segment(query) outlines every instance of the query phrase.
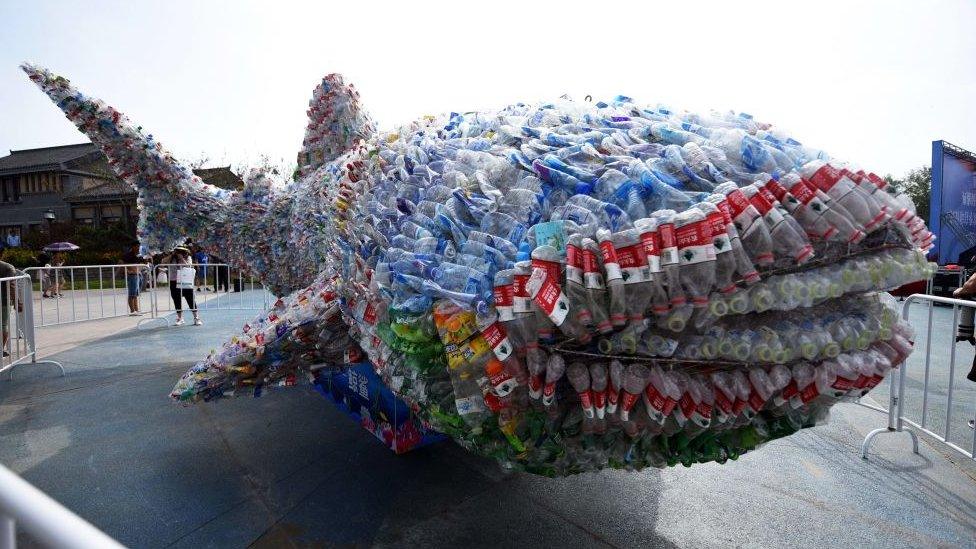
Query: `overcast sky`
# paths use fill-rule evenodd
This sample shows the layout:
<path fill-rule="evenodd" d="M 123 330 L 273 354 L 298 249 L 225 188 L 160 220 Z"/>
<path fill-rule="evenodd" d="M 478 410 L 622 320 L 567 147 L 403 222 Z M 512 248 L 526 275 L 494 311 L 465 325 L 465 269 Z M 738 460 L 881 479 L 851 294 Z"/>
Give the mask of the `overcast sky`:
<path fill-rule="evenodd" d="M 798 140 L 881 173 L 900 175 L 910 168 L 930 164 L 931 140 L 942 139 L 976 151 L 976 1 L 803 2 L 715 2 L 642 2 L 631 8 L 620 2 L 553 3 L 485 1 L 436 4 L 362 2 L 301 4 L 232 2 L 7 2 L 0 3 L 0 152 L 86 141 L 18 68 L 20 61 L 31 60 L 71 79 L 80 89 L 115 106 L 162 141 L 177 157 L 193 159 L 205 154 L 218 164 L 253 159 L 262 153 L 291 159 L 301 144 L 309 93 L 325 73 L 341 72 L 360 90 L 363 102 L 382 129 L 430 112 L 495 108 L 516 101 L 547 100 L 565 94 L 606 98 L 622 93 L 641 101 L 694 110 L 729 109 L 747 112 L 792 132 Z"/>

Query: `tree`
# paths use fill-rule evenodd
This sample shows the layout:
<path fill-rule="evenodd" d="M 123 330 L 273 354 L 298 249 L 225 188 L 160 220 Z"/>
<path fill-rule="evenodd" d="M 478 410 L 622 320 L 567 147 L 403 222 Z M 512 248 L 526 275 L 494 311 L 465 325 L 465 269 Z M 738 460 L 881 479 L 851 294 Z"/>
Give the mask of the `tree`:
<path fill-rule="evenodd" d="M 916 214 L 921 218 L 927 222 L 929 221 L 930 203 L 932 182 L 931 175 L 931 168 L 927 166 L 923 166 L 909 171 L 903 179 L 898 180 L 889 175 L 884 178 L 898 190 L 908 195 L 912 200 L 916 207 Z"/>

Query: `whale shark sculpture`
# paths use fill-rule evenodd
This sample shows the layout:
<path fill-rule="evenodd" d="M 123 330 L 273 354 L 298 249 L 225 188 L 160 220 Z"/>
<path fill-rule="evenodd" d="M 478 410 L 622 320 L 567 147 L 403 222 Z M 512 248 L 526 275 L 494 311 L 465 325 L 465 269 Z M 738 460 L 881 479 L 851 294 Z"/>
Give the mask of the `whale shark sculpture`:
<path fill-rule="evenodd" d="M 865 394 L 911 353 L 912 334 L 880 291 L 930 275 L 924 252 L 933 240 L 909 201 L 873 174 L 837 161 L 746 115 L 678 113 L 664 107 L 641 107 L 625 96 L 607 102 L 516 104 L 497 111 L 427 116 L 394 130 L 379 132 L 359 103 L 359 95 L 340 75 L 327 75 L 314 90 L 295 178 L 281 187 L 253 170 L 239 192 L 206 185 L 117 110 L 77 91 L 65 78 L 26 64 L 25 72 L 105 154 L 117 175 L 139 191 L 139 240 L 152 252 L 167 251 L 189 239 L 260 278 L 280 300 L 180 379 L 171 396 L 189 402 L 289 385 L 324 368 L 343 368 L 351 348 L 364 351 L 381 379 L 425 421 L 466 447 L 516 468 L 553 476 L 609 467 L 634 469 L 725 460 L 820 421 L 833 403 Z"/>

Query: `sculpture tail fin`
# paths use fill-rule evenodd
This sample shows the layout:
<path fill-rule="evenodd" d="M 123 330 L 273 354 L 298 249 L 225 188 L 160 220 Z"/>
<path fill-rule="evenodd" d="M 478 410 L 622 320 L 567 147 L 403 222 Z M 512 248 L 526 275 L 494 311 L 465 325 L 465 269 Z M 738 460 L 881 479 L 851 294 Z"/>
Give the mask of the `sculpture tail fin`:
<path fill-rule="evenodd" d="M 139 127 L 133 127 L 122 113 L 98 99 L 88 97 L 80 92 L 66 79 L 38 66 L 25 63 L 21 67 L 35 84 L 39 86 L 79 129 L 104 152 L 110 165 L 119 177 L 137 189 L 140 209 L 139 238 L 151 253 L 167 251 L 189 238 L 198 240 L 217 229 L 225 217 L 227 201 L 232 192 L 206 184 L 189 169 L 173 158 L 151 134 L 144 134 Z"/>

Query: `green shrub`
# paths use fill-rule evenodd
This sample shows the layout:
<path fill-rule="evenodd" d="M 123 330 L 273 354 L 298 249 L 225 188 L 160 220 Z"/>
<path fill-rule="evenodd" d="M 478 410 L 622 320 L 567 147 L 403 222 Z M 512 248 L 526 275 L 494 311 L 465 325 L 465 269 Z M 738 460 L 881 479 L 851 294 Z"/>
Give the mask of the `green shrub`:
<path fill-rule="evenodd" d="M 11 264 L 19 269 L 30 267 L 37 266 L 37 261 L 33 252 L 25 248 L 6 248 L 0 256 L 0 258 L 4 261 Z"/>

